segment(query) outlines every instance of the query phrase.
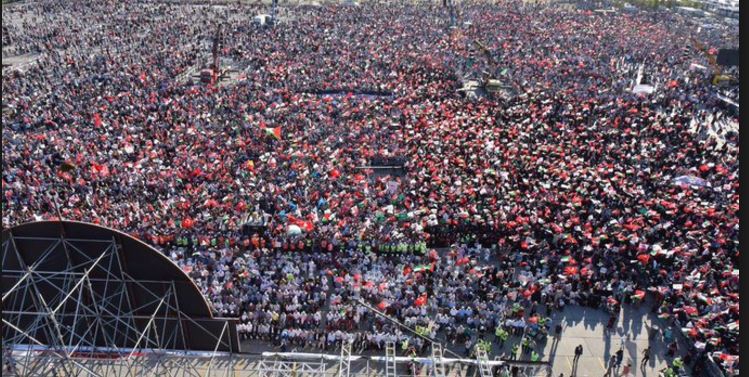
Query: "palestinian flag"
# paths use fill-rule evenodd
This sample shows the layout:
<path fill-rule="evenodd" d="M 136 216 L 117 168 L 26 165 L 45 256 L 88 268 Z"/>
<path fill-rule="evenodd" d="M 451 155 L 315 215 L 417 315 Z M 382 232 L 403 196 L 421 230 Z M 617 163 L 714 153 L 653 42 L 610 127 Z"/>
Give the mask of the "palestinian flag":
<path fill-rule="evenodd" d="M 282 128 L 278 127 L 273 128 L 267 127 L 262 129 L 265 131 L 266 135 L 273 137 L 277 140 L 281 140 L 281 129 Z"/>
<path fill-rule="evenodd" d="M 335 215 L 336 214 L 332 213 L 329 209 L 324 212 L 322 220 L 323 224 L 325 224 L 335 219 Z"/>
<path fill-rule="evenodd" d="M 416 272 L 420 272 L 427 271 L 431 270 L 431 265 L 427 264 L 423 264 L 425 265 L 419 265 L 413 268 L 413 271 Z"/>
<path fill-rule="evenodd" d="M 646 294 L 645 291 L 639 290 L 635 290 L 634 294 L 631 297 L 631 299 L 635 301 L 644 299 Z"/>

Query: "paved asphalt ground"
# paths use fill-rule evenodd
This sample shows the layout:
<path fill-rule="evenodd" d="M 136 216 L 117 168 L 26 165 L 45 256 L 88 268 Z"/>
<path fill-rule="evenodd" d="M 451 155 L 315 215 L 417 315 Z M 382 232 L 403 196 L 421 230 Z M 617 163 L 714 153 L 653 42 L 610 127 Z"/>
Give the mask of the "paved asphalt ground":
<path fill-rule="evenodd" d="M 563 312 L 551 317 L 556 324 L 560 320 L 564 327 L 561 339 L 556 346 L 550 339 L 543 351 L 542 358 L 553 362 L 553 376 L 557 377 L 560 373 L 571 377 L 573 368 L 574 349 L 578 344 L 583 344 L 583 354 L 578 363 L 576 377 L 603 376 L 606 368 L 606 362 L 621 347 L 624 351 L 624 365 L 630 360 L 633 367 L 630 374 L 634 376 L 657 377 L 659 370 L 666 367 L 669 360 L 665 359 L 666 347 L 660 334 L 650 341 L 647 328 L 664 326 L 661 320 L 648 311 L 650 306 L 646 303 L 639 307 L 629 306 L 623 312 L 614 331 L 608 332 L 604 330 L 609 317 L 604 311 L 580 308 L 568 308 Z M 651 359 L 645 368 L 639 369 L 642 358 L 642 351 L 649 346 L 651 347 Z"/>

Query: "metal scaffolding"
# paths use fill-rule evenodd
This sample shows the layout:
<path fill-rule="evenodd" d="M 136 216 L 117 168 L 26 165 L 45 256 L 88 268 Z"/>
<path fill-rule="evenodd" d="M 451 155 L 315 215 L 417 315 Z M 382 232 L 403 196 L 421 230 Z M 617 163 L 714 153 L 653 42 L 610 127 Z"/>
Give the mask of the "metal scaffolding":
<path fill-rule="evenodd" d="M 441 343 L 434 342 L 431 347 L 432 351 L 433 376 L 438 377 L 446 377 L 444 362 L 443 364 L 443 351 Z"/>
<path fill-rule="evenodd" d="M 133 278 L 122 260 L 128 252 L 116 236 L 84 238 L 66 236 L 62 227 L 56 238 L 48 235 L 29 236 L 26 231 L 17 236 L 12 228 L 3 232 L 2 253 L 2 312 L 4 362 L 11 364 L 18 376 L 55 376 L 61 373 L 66 376 L 128 376 L 151 375 L 180 367 L 165 356 L 167 350 L 186 350 L 193 344 L 189 336 L 210 342 L 214 355 L 221 349 L 232 349 L 228 321 L 223 321 L 223 326 L 217 329 L 208 323 L 211 319 L 193 318 L 180 309 L 180 299 L 186 299 L 185 291 L 177 288 L 175 279 L 147 280 Z M 181 376 L 202 375 L 196 369 L 183 368 Z"/>
<path fill-rule="evenodd" d="M 303 376 L 315 377 L 324 376 L 326 373 L 326 364 L 324 360 L 317 362 L 315 362 L 288 360 L 277 358 L 270 360 L 263 358 L 259 363 L 258 372 L 261 377 L 305 377 Z M 251 369 L 247 371 L 254 371 Z"/>
<path fill-rule="evenodd" d="M 350 372 L 351 356 L 352 340 L 348 339 L 342 341 L 341 350 L 341 355 L 339 365 L 338 377 L 350 377 Z"/>
<path fill-rule="evenodd" d="M 486 350 L 482 347 L 475 347 L 478 369 L 480 373 L 480 377 L 493 377 L 491 367 L 488 363 L 488 356 Z"/>
<path fill-rule="evenodd" d="M 396 347 L 395 342 L 391 341 L 386 342 L 386 377 L 397 377 L 396 352 Z"/>

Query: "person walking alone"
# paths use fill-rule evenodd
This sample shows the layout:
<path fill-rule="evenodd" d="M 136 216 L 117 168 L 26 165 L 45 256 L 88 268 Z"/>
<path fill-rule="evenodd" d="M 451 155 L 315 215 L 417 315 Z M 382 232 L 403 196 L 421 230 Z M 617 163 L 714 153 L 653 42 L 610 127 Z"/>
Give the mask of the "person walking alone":
<path fill-rule="evenodd" d="M 615 368 L 618 370 L 620 367 L 623 361 L 623 352 L 624 354 L 623 348 L 620 347 L 619 350 L 617 350 L 615 354 L 616 358 L 616 363 Z"/>
<path fill-rule="evenodd" d="M 578 361 L 581 356 L 583 352 L 583 348 L 582 343 L 575 348 L 575 355 L 573 361 L 573 363 L 576 363 Z"/>
<path fill-rule="evenodd" d="M 643 358 L 640 364 L 640 368 L 643 369 L 644 369 L 648 362 L 650 358 L 650 351 L 649 347 L 647 347 L 642 351 Z"/>

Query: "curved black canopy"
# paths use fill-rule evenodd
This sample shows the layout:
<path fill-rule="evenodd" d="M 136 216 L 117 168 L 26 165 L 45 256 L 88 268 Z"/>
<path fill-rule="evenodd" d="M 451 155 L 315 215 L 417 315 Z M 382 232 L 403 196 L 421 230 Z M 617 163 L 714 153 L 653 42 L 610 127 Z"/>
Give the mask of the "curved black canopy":
<path fill-rule="evenodd" d="M 91 346 L 125 348 L 154 347 L 176 349 L 213 350 L 218 344 L 218 350 L 239 351 L 236 333 L 236 320 L 214 318 L 208 302 L 190 277 L 165 255 L 141 241 L 120 231 L 93 224 L 73 221 L 42 221 L 22 224 L 2 231 L 2 268 L 3 318 L 14 326 L 4 326 L 3 337 L 19 337 L 38 344 L 66 343 L 92 336 Z M 62 335 L 45 330 L 46 322 L 37 319 L 50 317 L 55 327 L 62 325 Z M 148 345 L 150 338 L 138 334 L 147 329 L 161 334 L 152 338 L 156 345 Z M 102 326 L 93 334 L 89 330 L 92 326 Z M 164 347 L 165 338 L 172 342 Z"/>

